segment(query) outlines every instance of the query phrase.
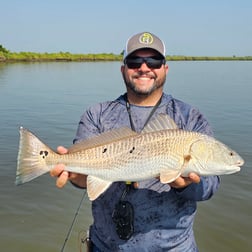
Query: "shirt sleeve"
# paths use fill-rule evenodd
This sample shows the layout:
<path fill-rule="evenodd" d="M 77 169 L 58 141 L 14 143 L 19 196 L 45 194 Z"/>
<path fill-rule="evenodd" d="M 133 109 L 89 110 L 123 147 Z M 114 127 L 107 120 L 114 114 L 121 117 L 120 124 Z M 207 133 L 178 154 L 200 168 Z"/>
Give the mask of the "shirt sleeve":
<path fill-rule="evenodd" d="M 99 125 L 99 111 L 101 110 L 100 107 L 102 105 L 98 104 L 94 107 L 92 107 L 85 111 L 81 117 L 79 122 L 75 138 L 74 137 L 73 143 L 76 143 L 82 140 L 90 138 L 100 133 L 101 133 L 101 131 Z"/>
<path fill-rule="evenodd" d="M 176 193 L 180 196 L 188 200 L 198 201 L 202 201 L 210 199 L 217 190 L 219 186 L 220 182 L 220 180 L 219 176 L 210 176 L 204 177 L 206 176 L 201 176 L 201 180 L 199 184 L 195 184 L 195 183 L 192 184 L 183 189 L 175 189 Z"/>

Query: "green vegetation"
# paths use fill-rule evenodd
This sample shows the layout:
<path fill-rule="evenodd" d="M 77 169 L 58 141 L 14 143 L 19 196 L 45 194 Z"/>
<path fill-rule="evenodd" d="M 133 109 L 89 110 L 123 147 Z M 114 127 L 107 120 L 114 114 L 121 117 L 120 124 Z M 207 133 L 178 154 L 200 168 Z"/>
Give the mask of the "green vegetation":
<path fill-rule="evenodd" d="M 116 61 L 121 60 L 121 55 L 116 55 L 111 53 L 109 54 L 105 53 L 101 54 L 72 54 L 68 52 L 50 53 L 45 53 L 23 52 L 18 52 L 20 53 L 13 52 L 9 52 L 7 53 L 0 50 L 0 61 L 10 62 L 25 61 L 29 62 L 36 61 Z"/>
<path fill-rule="evenodd" d="M 112 53 L 85 54 L 72 54 L 68 52 L 50 53 L 21 52 L 17 53 L 15 52 L 11 52 L 6 49 L 0 44 L 0 62 L 17 62 L 24 61 L 28 62 L 53 61 L 122 61 L 122 53 L 117 55 Z M 165 58 L 169 61 L 208 61 L 210 60 L 215 61 L 220 60 L 218 61 L 227 60 L 252 60 L 252 56 L 241 56 L 223 57 L 219 56 L 215 57 L 203 56 L 168 56 Z"/>

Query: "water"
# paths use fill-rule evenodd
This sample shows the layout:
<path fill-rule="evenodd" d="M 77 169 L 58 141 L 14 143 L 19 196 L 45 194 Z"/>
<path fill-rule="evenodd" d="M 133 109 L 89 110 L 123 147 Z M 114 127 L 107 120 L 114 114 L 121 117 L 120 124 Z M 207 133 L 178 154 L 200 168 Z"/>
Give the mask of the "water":
<path fill-rule="evenodd" d="M 67 146 L 71 145 L 80 116 L 88 106 L 99 101 L 114 99 L 125 90 L 121 76 L 119 62 L 97 63 L 65 63 L 28 63 L 0 64 L 0 188 L 0 237 L 1 251 L 11 252 L 52 251 L 60 251 L 81 199 L 85 191 L 76 189 L 69 185 L 60 190 L 55 187 L 55 181 L 47 174 L 34 181 L 18 187 L 14 186 L 19 133 L 18 129 L 21 125 L 33 131 L 52 147 L 56 148 L 59 144 Z M 252 229 L 252 195 L 251 191 L 252 165 L 252 139 L 252 106 L 251 102 L 252 84 L 252 62 L 169 62 L 169 71 L 165 91 L 176 97 L 196 106 L 205 114 L 214 129 L 216 137 L 229 145 L 240 153 L 247 163 L 239 174 L 223 176 L 220 190 L 211 200 L 199 203 L 198 211 L 194 229 L 200 251 L 209 252 L 215 251 L 230 252 L 238 251 L 243 252 L 251 251 L 252 247 L 251 233 Z M 72 232 L 66 244 L 65 251 L 80 251 L 81 245 L 80 240 L 92 220 L 89 201 L 86 196 Z"/>

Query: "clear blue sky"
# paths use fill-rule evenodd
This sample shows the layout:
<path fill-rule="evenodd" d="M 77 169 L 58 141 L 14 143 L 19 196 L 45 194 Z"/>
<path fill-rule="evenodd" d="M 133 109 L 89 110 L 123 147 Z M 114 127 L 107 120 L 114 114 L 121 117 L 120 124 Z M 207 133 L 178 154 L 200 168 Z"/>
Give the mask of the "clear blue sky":
<path fill-rule="evenodd" d="M 138 0 L 95 0 L 0 0 L 0 43 L 7 49 L 14 52 L 26 51 L 35 52 L 57 52 L 61 51 L 75 53 L 111 53 L 119 54 L 123 49 L 126 41 L 132 34 L 144 31 L 150 31 L 162 38 L 166 42 L 167 55 L 220 56 L 252 56 L 252 0 L 246 0 Z"/>

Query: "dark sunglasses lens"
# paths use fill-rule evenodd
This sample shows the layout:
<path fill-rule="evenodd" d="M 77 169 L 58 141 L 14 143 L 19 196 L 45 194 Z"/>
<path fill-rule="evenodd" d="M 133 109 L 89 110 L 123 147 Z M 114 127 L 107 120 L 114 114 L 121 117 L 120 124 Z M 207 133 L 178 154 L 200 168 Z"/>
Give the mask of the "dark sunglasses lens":
<path fill-rule="evenodd" d="M 135 57 L 137 58 L 129 58 L 125 60 L 125 64 L 129 67 L 128 68 L 132 69 L 136 68 L 140 68 L 143 63 L 146 62 L 147 66 L 150 68 L 158 69 L 165 63 L 164 59 L 158 59 L 150 57 L 145 58 L 139 57 Z"/>
<path fill-rule="evenodd" d="M 132 235 L 134 231 L 134 224 L 133 226 L 134 218 L 134 213 L 133 206 L 127 201 L 119 201 L 116 205 L 112 215 L 112 218 L 116 226 L 116 231 L 120 239 L 125 240 L 129 240 Z"/>
<path fill-rule="evenodd" d="M 132 69 L 141 67 L 141 66 L 143 62 L 144 61 L 140 58 L 130 58 L 128 59 L 127 60 L 126 58 L 125 63 L 128 67 L 128 68 Z"/>
<path fill-rule="evenodd" d="M 148 67 L 153 68 L 159 69 L 162 65 L 163 63 L 163 59 L 147 58 L 146 63 Z"/>

